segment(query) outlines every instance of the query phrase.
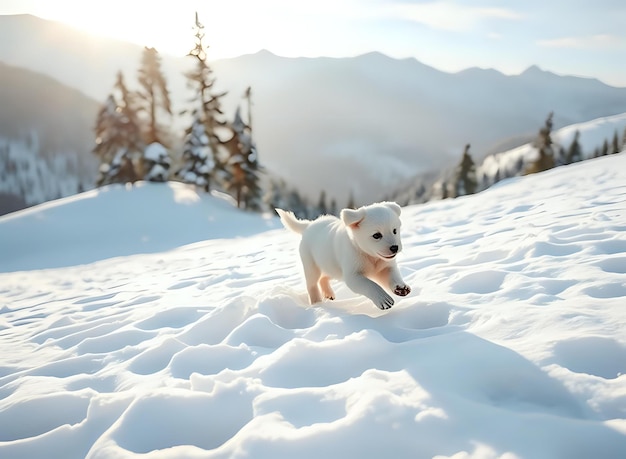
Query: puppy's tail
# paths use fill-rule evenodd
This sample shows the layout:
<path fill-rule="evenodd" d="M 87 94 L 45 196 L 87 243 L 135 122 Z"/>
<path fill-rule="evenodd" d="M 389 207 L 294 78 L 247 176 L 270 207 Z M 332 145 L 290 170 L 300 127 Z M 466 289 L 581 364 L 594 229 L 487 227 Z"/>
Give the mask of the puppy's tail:
<path fill-rule="evenodd" d="M 291 212 L 277 208 L 275 209 L 278 214 L 284 226 L 288 229 L 298 234 L 302 234 L 310 224 L 310 220 L 300 220 Z"/>

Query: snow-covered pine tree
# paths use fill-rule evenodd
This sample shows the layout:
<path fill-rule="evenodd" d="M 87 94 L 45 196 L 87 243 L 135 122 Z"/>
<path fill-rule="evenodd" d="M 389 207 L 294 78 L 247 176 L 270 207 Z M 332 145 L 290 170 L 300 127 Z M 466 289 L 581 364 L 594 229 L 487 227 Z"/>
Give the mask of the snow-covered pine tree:
<path fill-rule="evenodd" d="M 133 99 L 125 84 L 122 73 L 118 72 L 114 90 L 119 93 L 118 99 L 111 93 L 97 115 L 95 131 L 96 145 L 92 151 L 100 158 L 101 163 L 97 182 L 98 186 L 114 183 L 120 183 L 133 182 L 142 178 L 142 171 L 137 166 L 144 150 L 144 144 L 138 122 Z"/>
<path fill-rule="evenodd" d="M 146 172 L 144 176 L 145 180 L 156 182 L 166 182 L 169 177 L 169 171 L 171 164 L 171 159 L 168 151 L 160 142 L 153 142 L 145 148 L 143 159 L 144 168 Z"/>
<path fill-rule="evenodd" d="M 229 154 L 225 169 L 226 175 L 223 181 L 224 188 L 234 195 L 238 207 L 259 211 L 262 207 L 262 191 L 260 185 L 259 175 L 261 171 L 256 148 L 251 136 L 251 127 L 243 121 L 238 107 L 233 121 L 229 126 L 232 132 L 232 137 L 223 144 Z"/>
<path fill-rule="evenodd" d="M 202 116 L 201 112 L 197 111 L 193 115 L 193 120 L 192 124 L 186 131 L 183 147 L 182 158 L 182 167 L 176 172 L 176 176 L 183 182 L 193 184 L 209 192 L 215 167 L 214 153 L 209 144 L 209 137 L 206 131 L 206 126 L 201 118 Z"/>
<path fill-rule="evenodd" d="M 456 187 L 455 191 L 457 196 L 462 196 L 476 193 L 477 185 L 476 166 L 469 152 L 470 144 L 466 144 L 461 161 L 457 167 L 455 183 Z"/>
<path fill-rule="evenodd" d="M 553 147 L 553 143 L 551 137 L 551 133 L 553 125 L 553 112 L 550 112 L 546 120 L 544 125 L 539 132 L 534 145 L 537 149 L 539 154 L 536 160 L 531 163 L 524 173 L 528 174 L 541 172 L 555 167 L 555 163 Z"/>

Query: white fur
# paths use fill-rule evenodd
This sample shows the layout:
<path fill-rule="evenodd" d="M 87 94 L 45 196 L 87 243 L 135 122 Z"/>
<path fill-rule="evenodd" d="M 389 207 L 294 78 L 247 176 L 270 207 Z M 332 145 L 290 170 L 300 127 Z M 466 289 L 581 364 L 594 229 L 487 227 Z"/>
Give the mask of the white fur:
<path fill-rule="evenodd" d="M 400 234 L 400 206 L 393 202 L 383 202 L 355 209 L 342 209 L 340 218 L 332 216 L 323 216 L 313 221 L 297 219 L 292 212 L 276 209 L 285 227 L 302 235 L 300 246 L 300 254 L 311 304 L 319 302 L 324 298 L 334 299 L 335 295 L 330 285 L 330 279 L 342 279 L 353 292 L 367 296 L 381 309 L 389 309 L 395 302 L 384 288 L 400 296 L 407 296 L 411 290 L 402 280 L 396 264 L 395 257 L 402 249 Z"/>

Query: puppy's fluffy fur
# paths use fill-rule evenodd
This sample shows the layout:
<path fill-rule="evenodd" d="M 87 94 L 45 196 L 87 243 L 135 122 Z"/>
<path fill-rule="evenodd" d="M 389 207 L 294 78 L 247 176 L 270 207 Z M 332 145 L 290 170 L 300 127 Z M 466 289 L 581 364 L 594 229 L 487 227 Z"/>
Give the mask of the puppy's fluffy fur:
<path fill-rule="evenodd" d="M 399 296 L 407 296 L 411 290 L 402 280 L 396 264 L 395 257 L 402 249 L 400 234 L 400 206 L 393 202 L 383 202 L 355 209 L 343 209 L 339 218 L 332 216 L 323 216 L 313 221 L 297 219 L 293 213 L 276 208 L 284 227 L 302 235 L 300 246 L 300 254 L 311 304 L 319 302 L 324 298 L 334 299 L 335 295 L 330 285 L 330 279 L 342 279 L 353 292 L 367 296 L 381 309 L 388 309 L 394 304 L 394 300 L 380 285 Z"/>

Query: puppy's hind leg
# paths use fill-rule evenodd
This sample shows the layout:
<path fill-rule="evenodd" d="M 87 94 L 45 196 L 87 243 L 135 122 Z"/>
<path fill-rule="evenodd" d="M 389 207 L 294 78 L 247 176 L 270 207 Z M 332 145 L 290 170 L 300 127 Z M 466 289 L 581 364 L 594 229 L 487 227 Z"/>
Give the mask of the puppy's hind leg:
<path fill-rule="evenodd" d="M 307 289 L 309 295 L 310 303 L 313 304 L 320 302 L 322 299 L 318 285 L 319 281 L 320 281 L 321 271 L 314 261 L 311 256 L 302 251 L 301 252 L 301 256 Z"/>
<path fill-rule="evenodd" d="M 335 298 L 335 294 L 331 286 L 330 285 L 330 278 L 327 276 L 322 276 L 319 281 L 319 285 L 321 289 L 323 296 L 327 299 L 334 300 Z"/>

